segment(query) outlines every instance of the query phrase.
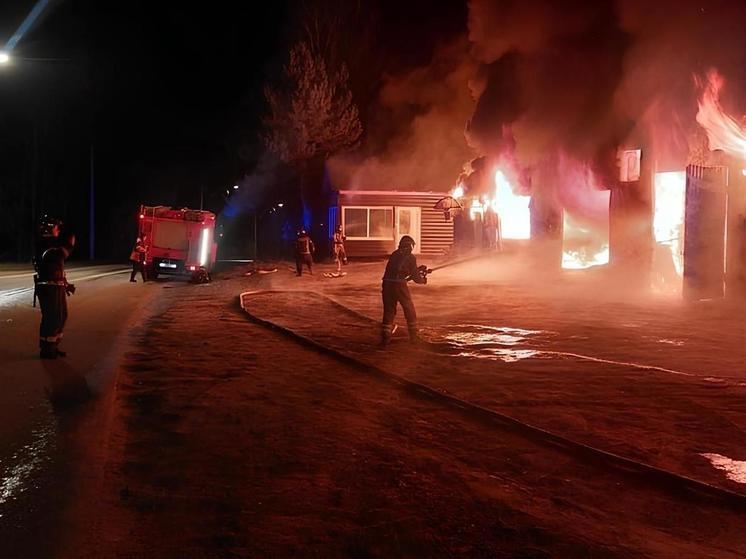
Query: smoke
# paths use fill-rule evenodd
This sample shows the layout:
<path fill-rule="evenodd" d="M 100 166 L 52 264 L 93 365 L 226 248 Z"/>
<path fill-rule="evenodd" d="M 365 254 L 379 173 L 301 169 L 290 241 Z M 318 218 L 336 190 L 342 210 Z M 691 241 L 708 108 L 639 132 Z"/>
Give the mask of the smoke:
<path fill-rule="evenodd" d="M 247 212 L 255 212 L 261 210 L 268 204 L 281 203 L 286 204 L 296 202 L 292 195 L 294 183 L 291 170 L 284 166 L 272 153 L 264 152 L 253 171 L 243 176 L 237 183 L 238 189 L 226 191 L 225 209 L 220 213 L 229 219 Z"/>
<path fill-rule="evenodd" d="M 463 39 L 437 49 L 430 64 L 399 75 L 386 76 L 375 111 L 376 119 L 368 123 L 366 146 L 360 153 L 335 157 L 327 163 L 333 184 L 339 188 L 360 189 L 445 190 L 454 186 L 456 178 L 464 162 L 474 157 L 474 153 L 464 140 L 464 127 L 474 108 L 474 101 L 467 85 L 477 67 L 469 53 L 469 44 Z"/>
<path fill-rule="evenodd" d="M 471 0 L 469 7 L 469 38 L 472 56 L 481 63 L 472 89 L 479 93 L 476 109 L 468 126 L 468 141 L 483 154 L 493 156 L 512 150 L 518 165 L 530 169 L 559 154 L 591 167 L 605 185 L 613 181 L 617 145 L 643 145 L 657 157 L 659 167 L 683 168 L 699 136 L 695 118 L 697 93 L 693 77 L 715 66 L 731 79 L 743 81 L 744 35 L 741 28 L 746 20 L 746 3 L 734 0 L 723 0 L 707 3 L 688 1 L 601 0 L 593 3 L 579 1 L 558 3 L 547 0 Z"/>
<path fill-rule="evenodd" d="M 581 184 L 610 188 L 618 181 L 617 155 L 618 147 L 642 147 L 648 162 L 660 171 L 682 169 L 708 141 L 696 119 L 698 90 L 694 79 L 716 67 L 728 82 L 720 101 L 730 113 L 743 114 L 746 61 L 746 3 L 739 0 L 716 0 L 706 3 L 689 0 L 612 0 L 556 2 L 552 0 L 469 0 L 468 27 L 463 38 L 437 50 L 430 64 L 403 74 L 387 76 L 366 134 L 365 148 L 356 154 L 333 158 L 328 164 L 334 185 L 341 188 L 450 190 L 464 167 L 484 168 L 484 180 L 473 177 L 479 193 L 494 186 L 491 180 L 496 165 L 504 165 L 514 187 L 524 193 L 543 194 L 584 212 L 575 182 L 580 175 L 593 177 Z"/>

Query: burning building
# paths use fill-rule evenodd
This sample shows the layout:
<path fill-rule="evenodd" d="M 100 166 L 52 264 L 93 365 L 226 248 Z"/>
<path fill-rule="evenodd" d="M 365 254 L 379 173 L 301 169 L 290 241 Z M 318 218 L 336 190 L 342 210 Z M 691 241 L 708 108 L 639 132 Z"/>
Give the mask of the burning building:
<path fill-rule="evenodd" d="M 455 243 L 473 247 L 491 246 L 494 219 L 495 244 L 539 256 L 534 261 L 549 267 L 577 269 L 604 267 L 620 285 L 652 286 L 659 292 L 694 294 L 702 290 L 683 287 L 708 275 L 697 267 L 715 267 L 725 286 L 720 293 L 744 292 L 744 238 L 746 145 L 743 119 L 729 115 L 746 113 L 746 37 L 742 31 L 746 4 L 736 0 L 718 0 L 705 4 L 689 0 L 568 2 L 503 0 L 470 0 L 466 36 L 435 54 L 429 65 L 401 77 L 388 77 L 380 105 L 396 116 L 411 114 L 390 138 L 377 138 L 374 149 L 345 183 L 362 189 L 374 184 L 406 183 L 418 191 L 419 183 L 450 190 L 464 208 L 455 224 Z M 699 238 L 722 231 L 722 258 L 706 260 Z M 437 184 L 440 177 L 451 177 L 446 185 Z M 722 194 L 708 194 L 716 183 Z"/>

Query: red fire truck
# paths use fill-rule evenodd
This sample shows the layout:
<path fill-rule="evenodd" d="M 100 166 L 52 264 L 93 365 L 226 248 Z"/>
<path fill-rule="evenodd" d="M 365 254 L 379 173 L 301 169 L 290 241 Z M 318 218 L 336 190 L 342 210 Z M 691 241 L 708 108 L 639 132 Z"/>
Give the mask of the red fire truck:
<path fill-rule="evenodd" d="M 143 238 L 147 250 L 145 263 L 149 276 L 156 279 L 159 274 L 189 275 L 196 280 L 207 281 L 216 258 L 217 246 L 214 240 L 215 216 L 212 212 L 185 208 L 179 209 L 163 206 L 148 206 L 142 205 L 139 214 L 139 236 Z"/>

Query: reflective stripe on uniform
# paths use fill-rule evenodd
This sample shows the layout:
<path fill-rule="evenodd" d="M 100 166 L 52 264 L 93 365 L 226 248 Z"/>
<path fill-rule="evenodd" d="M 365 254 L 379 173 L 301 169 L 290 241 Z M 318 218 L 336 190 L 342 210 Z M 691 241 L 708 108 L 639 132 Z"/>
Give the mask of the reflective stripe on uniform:
<path fill-rule="evenodd" d="M 63 335 L 62 333 L 53 336 L 41 337 L 40 336 L 40 341 L 50 343 L 56 343 L 60 341 L 62 339 Z"/>

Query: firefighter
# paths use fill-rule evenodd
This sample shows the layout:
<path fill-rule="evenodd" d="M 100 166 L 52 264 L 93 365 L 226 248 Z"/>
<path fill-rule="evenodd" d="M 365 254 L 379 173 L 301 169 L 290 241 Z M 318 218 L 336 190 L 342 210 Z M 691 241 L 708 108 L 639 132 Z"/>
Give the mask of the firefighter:
<path fill-rule="evenodd" d="M 344 244 L 346 237 L 343 233 L 342 225 L 339 225 L 336 230 L 333 236 L 333 253 L 336 265 L 337 265 L 337 273 L 341 273 L 341 264 L 347 265 L 347 258 Z"/>
<path fill-rule="evenodd" d="M 58 347 L 63 335 L 63 331 L 67 316 L 67 304 L 66 297 L 74 293 L 75 286 L 67 282 L 64 269 L 64 262 L 69 256 L 75 244 L 75 237 L 71 234 L 65 242 L 60 242 L 60 235 L 61 221 L 49 220 L 41 224 L 47 235 L 50 246 L 44 250 L 39 259 L 38 266 L 38 280 L 36 284 L 36 289 L 41 310 L 40 337 L 40 358 L 49 359 L 66 356 L 65 352 L 61 351 Z"/>
<path fill-rule="evenodd" d="M 315 251 L 315 245 L 305 230 L 301 230 L 295 243 L 295 252 L 297 276 L 302 276 L 302 267 L 305 262 L 307 266 L 310 274 L 313 275 L 313 260 L 312 255 Z"/>
<path fill-rule="evenodd" d="M 34 244 L 34 254 L 32 260 L 35 273 L 33 277 L 34 282 L 33 305 L 35 308 L 38 295 L 37 285 L 39 280 L 39 269 L 41 262 L 43 253 L 49 248 L 56 245 L 58 240 L 59 229 L 62 225 L 62 221 L 45 214 L 40 220 L 37 229 L 37 234 Z"/>
<path fill-rule="evenodd" d="M 409 280 L 422 284 L 427 284 L 427 270 L 424 266 L 418 268 L 415 256 L 412 254 L 415 244 L 414 238 L 404 234 L 399 243 L 398 249 L 390 255 L 382 281 L 383 318 L 381 332 L 381 346 L 385 347 L 390 341 L 394 328 L 394 320 L 398 303 L 401 305 L 407 322 L 410 341 L 415 342 L 419 341 L 416 312 L 407 284 Z"/>
<path fill-rule="evenodd" d="M 130 282 L 136 282 L 135 278 L 138 272 L 141 274 L 143 282 L 147 281 L 145 273 L 146 246 L 144 242 L 145 237 L 142 238 L 138 237 L 135 245 L 130 255 L 130 259 L 132 263 L 132 270 L 130 278 Z"/>

